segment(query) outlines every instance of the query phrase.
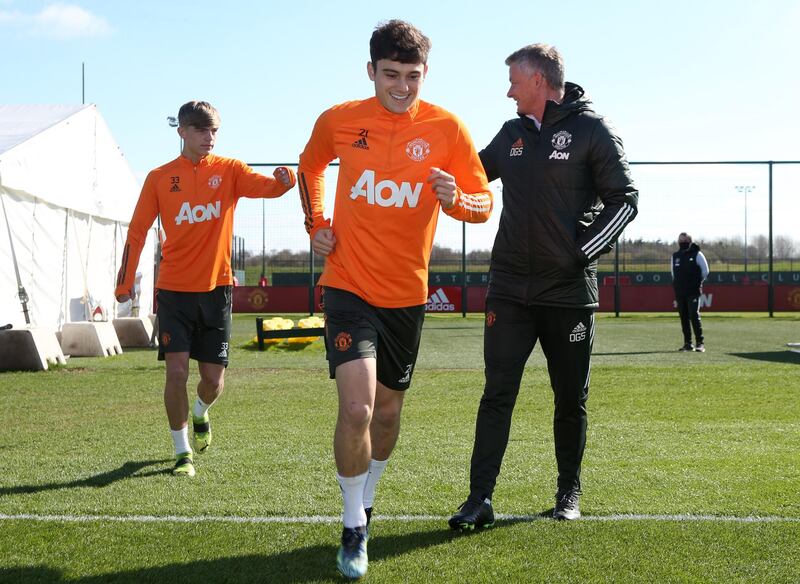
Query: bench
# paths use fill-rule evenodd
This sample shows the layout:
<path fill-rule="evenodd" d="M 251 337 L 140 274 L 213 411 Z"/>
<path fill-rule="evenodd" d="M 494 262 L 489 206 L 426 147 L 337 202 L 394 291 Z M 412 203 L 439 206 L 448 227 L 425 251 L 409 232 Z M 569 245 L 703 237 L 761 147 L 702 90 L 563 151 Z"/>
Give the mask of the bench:
<path fill-rule="evenodd" d="M 280 339 L 300 337 L 309 337 L 324 336 L 325 332 L 324 327 L 308 328 L 294 327 L 290 329 L 276 330 L 271 330 L 267 331 L 263 330 L 263 317 L 257 317 L 256 322 L 258 345 L 260 351 L 264 351 L 264 339 Z"/>

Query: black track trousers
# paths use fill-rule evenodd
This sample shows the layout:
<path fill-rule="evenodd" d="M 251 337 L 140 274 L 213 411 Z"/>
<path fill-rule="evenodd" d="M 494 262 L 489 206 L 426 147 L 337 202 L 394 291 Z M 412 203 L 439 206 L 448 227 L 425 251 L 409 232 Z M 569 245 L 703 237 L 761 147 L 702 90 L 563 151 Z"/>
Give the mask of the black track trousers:
<path fill-rule="evenodd" d="M 699 310 L 699 295 L 690 295 L 688 296 L 676 296 L 676 302 L 680 318 L 685 345 L 691 345 L 692 341 L 692 331 L 693 329 L 697 344 L 704 344 L 704 339 L 701 320 Z"/>
<path fill-rule="evenodd" d="M 473 497 L 491 497 L 508 442 L 512 415 L 525 365 L 538 339 L 546 358 L 555 404 L 553 426 L 559 488 L 580 487 L 580 469 L 586 441 L 587 415 L 585 406 L 589 390 L 591 353 L 594 334 L 594 310 L 582 308 L 561 308 L 545 306 L 525 306 L 511 301 L 488 298 L 484 331 L 485 387 L 478 411 L 471 467 L 470 490 Z"/>

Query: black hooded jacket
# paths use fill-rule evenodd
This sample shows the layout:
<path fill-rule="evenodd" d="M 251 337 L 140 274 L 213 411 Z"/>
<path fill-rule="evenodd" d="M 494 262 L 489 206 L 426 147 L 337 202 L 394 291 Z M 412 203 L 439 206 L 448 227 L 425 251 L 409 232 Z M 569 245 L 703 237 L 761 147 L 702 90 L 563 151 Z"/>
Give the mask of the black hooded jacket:
<path fill-rule="evenodd" d="M 679 250 L 673 253 L 672 262 L 673 286 L 677 297 L 692 297 L 699 296 L 702 292 L 702 288 L 703 278 L 702 271 L 697 261 L 697 257 L 700 250 L 699 245 L 693 242 L 687 250 Z"/>
<path fill-rule="evenodd" d="M 526 304 L 594 308 L 599 304 L 596 274 L 596 258 L 610 250 L 622 230 L 637 214 L 638 192 L 633 184 L 621 141 L 603 118 L 592 110 L 582 88 L 567 82 L 563 103 L 547 102 L 540 132 L 531 119 L 525 116 L 506 122 L 490 144 L 479 155 L 490 181 L 501 178 L 503 185 L 503 208 L 492 253 L 488 295 Z"/>

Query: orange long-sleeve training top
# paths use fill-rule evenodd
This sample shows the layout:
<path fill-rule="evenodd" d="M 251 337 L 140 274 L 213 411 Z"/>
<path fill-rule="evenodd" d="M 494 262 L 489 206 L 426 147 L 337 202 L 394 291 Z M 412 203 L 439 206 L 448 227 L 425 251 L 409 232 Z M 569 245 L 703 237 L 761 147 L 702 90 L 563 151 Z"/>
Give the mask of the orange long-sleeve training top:
<path fill-rule="evenodd" d="M 440 206 L 432 188 L 426 181 L 435 166 L 454 176 L 458 188 L 454 207 L 443 211 L 455 219 L 473 223 L 486 222 L 491 212 L 493 200 L 483 168 L 468 132 L 458 117 L 439 107 L 420 100 L 404 114 L 391 113 L 375 97 L 364 100 L 348 102 L 332 107 L 320 116 L 300 160 L 298 181 L 306 229 L 312 238 L 322 227 L 332 227 L 336 241 L 333 251 L 327 257 L 320 284 L 350 291 L 377 307 L 400 307 L 424 304 L 427 299 L 428 267 Z M 324 218 L 324 170 L 337 157 L 340 162 L 332 222 Z"/>
<path fill-rule="evenodd" d="M 202 292 L 211 290 L 218 286 L 232 284 L 231 255 L 234 212 L 238 198 L 276 198 L 290 190 L 295 185 L 295 175 L 289 170 L 293 184 L 286 186 L 274 178 L 258 174 L 242 161 L 209 154 L 196 164 L 182 156 L 150 172 L 145 181 L 130 224 L 115 292 L 117 296 L 130 293 L 147 232 L 159 214 L 165 237 L 162 249 L 162 255 L 156 288 L 187 292 Z"/>

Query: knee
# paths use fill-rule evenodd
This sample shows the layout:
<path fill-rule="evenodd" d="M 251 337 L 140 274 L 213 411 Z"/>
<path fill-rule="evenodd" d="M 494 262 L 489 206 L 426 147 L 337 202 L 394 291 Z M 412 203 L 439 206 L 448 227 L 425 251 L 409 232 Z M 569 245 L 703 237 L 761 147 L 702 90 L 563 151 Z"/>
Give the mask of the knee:
<path fill-rule="evenodd" d="M 394 428 L 400 423 L 401 409 L 400 404 L 391 403 L 389 404 L 383 404 L 375 409 L 373 417 L 374 418 L 373 423 L 383 428 Z"/>
<path fill-rule="evenodd" d="M 167 369 L 166 374 L 167 387 L 185 387 L 187 383 L 189 375 L 188 367 L 172 367 Z"/>
<path fill-rule="evenodd" d="M 340 405 L 340 414 L 344 423 L 350 427 L 355 428 L 367 428 L 371 422 L 372 416 L 372 407 L 368 404 L 356 401 L 352 401 Z"/>
<path fill-rule="evenodd" d="M 205 387 L 212 392 L 216 394 L 220 392 L 224 386 L 224 382 L 222 376 L 202 376 L 202 382 Z"/>
<path fill-rule="evenodd" d="M 512 379 L 508 380 L 491 380 L 487 377 L 487 383 L 480 401 L 480 409 L 505 410 L 514 407 L 517 397 L 519 389 L 519 383 Z"/>

